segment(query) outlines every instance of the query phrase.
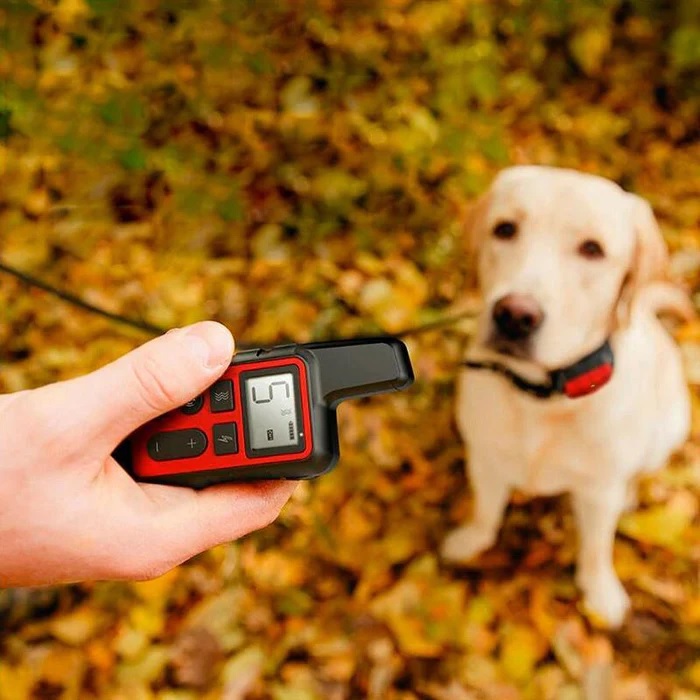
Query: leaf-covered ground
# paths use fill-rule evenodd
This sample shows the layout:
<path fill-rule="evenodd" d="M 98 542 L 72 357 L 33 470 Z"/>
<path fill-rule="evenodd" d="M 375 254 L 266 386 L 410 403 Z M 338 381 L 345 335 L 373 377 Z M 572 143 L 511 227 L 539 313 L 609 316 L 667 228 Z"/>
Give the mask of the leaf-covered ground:
<path fill-rule="evenodd" d="M 601 173 L 650 199 L 672 249 L 674 272 L 695 290 L 700 280 L 700 10 L 696 0 L 544 0 L 259 0 L 132 0 L 4 0 L 0 10 L 0 258 L 109 309 L 167 327 L 217 317 L 243 342 L 310 339 L 398 329 L 433 320 L 452 305 L 477 307 L 459 225 L 467 205 L 500 167 L 516 162 L 550 163 Z M 462 449 L 452 421 L 455 368 L 472 327 L 466 322 L 409 340 L 418 382 L 410 392 L 342 406 L 340 413 L 343 458 L 334 473 L 301 486 L 277 523 L 240 543 L 216 548 L 154 582 L 81 585 L 36 591 L 0 591 L 0 699 L 262 699 L 601 700 L 700 699 L 700 429 L 667 469 L 642 483 L 639 510 L 623 519 L 616 543 L 615 563 L 635 609 L 622 631 L 608 636 L 584 617 L 572 578 L 576 536 L 566 499 L 513 500 L 497 547 L 467 570 L 445 568 L 435 554 L 442 535 L 470 512 Z M 0 276 L 0 386 L 9 392 L 84 373 L 130 350 L 145 338 Z M 678 329 L 697 405 L 700 380 L 700 324 Z"/>

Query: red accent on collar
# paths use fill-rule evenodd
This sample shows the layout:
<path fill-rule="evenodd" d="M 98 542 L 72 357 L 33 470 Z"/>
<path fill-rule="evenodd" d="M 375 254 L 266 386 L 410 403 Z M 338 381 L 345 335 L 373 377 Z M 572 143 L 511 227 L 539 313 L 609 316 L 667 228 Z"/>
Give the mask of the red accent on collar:
<path fill-rule="evenodd" d="M 570 398 L 578 398 L 592 393 L 604 385 L 608 383 L 613 373 L 613 367 L 611 363 L 605 363 L 569 380 L 564 384 L 563 391 Z"/>

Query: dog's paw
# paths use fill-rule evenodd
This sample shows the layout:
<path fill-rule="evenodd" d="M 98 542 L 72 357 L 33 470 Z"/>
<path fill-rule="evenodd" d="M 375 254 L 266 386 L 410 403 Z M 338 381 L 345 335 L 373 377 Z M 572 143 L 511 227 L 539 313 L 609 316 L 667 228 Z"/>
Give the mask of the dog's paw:
<path fill-rule="evenodd" d="M 482 552 L 490 548 L 494 544 L 495 536 L 493 533 L 485 531 L 472 525 L 466 525 L 453 530 L 447 535 L 442 544 L 441 551 L 442 558 L 448 561 L 459 562 L 465 562 L 473 558 Z"/>
<path fill-rule="evenodd" d="M 586 610 L 602 620 L 609 628 L 617 628 L 621 626 L 630 607 L 630 600 L 623 586 L 613 571 L 608 571 L 585 577 L 580 577 L 579 584 L 584 594 L 584 606 Z"/>

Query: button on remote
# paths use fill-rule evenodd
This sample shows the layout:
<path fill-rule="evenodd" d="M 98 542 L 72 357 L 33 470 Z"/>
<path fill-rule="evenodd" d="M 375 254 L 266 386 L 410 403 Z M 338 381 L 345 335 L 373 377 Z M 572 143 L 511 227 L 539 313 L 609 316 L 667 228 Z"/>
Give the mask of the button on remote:
<path fill-rule="evenodd" d="M 205 451 L 208 443 L 207 435 L 201 430 L 197 429 L 185 429 L 161 432 L 154 435 L 148 440 L 147 447 L 148 454 L 153 460 L 160 461 L 197 457 Z"/>
<path fill-rule="evenodd" d="M 203 396 L 199 395 L 188 402 L 182 406 L 180 410 L 183 414 L 190 415 L 196 414 L 203 406 Z"/>
<path fill-rule="evenodd" d="M 213 433 L 214 451 L 216 455 L 223 455 L 234 454 L 238 452 L 237 431 L 236 423 L 229 423 L 215 424 L 213 427 Z"/>
<path fill-rule="evenodd" d="M 234 407 L 233 387 L 231 379 L 224 379 L 216 382 L 210 389 L 210 402 L 212 412 L 232 411 Z"/>

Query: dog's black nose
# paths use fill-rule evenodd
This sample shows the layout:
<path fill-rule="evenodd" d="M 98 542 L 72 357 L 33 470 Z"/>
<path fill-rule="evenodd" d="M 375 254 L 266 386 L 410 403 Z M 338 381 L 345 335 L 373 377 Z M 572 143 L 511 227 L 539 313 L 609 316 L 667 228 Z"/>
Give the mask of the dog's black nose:
<path fill-rule="evenodd" d="M 497 301 L 493 308 L 492 317 L 498 333 L 503 337 L 509 340 L 523 340 L 532 335 L 541 325 L 544 319 L 544 312 L 536 301 L 528 295 L 508 294 Z"/>

